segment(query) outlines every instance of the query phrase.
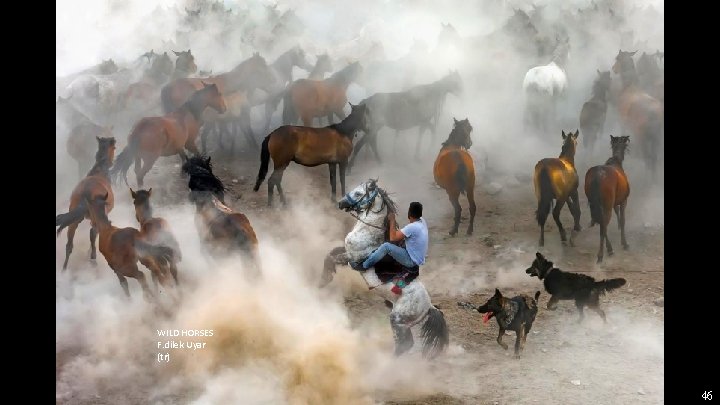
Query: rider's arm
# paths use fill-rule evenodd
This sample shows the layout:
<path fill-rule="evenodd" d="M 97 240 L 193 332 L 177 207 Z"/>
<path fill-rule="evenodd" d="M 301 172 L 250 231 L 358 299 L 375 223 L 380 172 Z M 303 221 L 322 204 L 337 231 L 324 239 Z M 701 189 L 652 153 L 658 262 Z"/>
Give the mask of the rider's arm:
<path fill-rule="evenodd" d="M 395 215 L 389 215 L 389 237 L 392 242 L 397 242 L 402 240 L 405 239 L 405 236 L 400 230 L 396 229 Z"/>

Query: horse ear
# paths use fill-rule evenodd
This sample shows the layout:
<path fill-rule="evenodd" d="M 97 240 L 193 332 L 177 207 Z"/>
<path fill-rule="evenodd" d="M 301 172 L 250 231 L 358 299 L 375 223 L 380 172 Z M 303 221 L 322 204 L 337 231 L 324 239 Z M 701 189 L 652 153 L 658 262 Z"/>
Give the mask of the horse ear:
<path fill-rule="evenodd" d="M 148 191 L 148 196 L 151 196 L 152 190 L 152 188 L 149 188 Z"/>
<path fill-rule="evenodd" d="M 579 129 L 576 129 L 575 133 L 573 137 L 576 139 L 578 138 L 579 134 Z"/>
<path fill-rule="evenodd" d="M 611 143 L 615 141 L 616 137 L 615 137 L 612 135 L 610 135 L 611 141 Z"/>
<path fill-rule="evenodd" d="M 562 139 L 566 139 L 567 135 L 565 133 L 563 129 L 562 131 Z"/>
<path fill-rule="evenodd" d="M 131 196 L 134 200 L 136 197 L 136 192 L 131 188 L 130 187 Z"/>
<path fill-rule="evenodd" d="M 636 51 L 630 52 L 627 53 L 631 56 L 634 56 L 636 54 L 637 50 Z"/>
<path fill-rule="evenodd" d="M 206 164 L 210 164 L 211 159 L 210 155 L 206 160 Z"/>
<path fill-rule="evenodd" d="M 191 51 L 188 47 L 188 50 L 185 52 L 189 54 L 191 53 Z"/>
<path fill-rule="evenodd" d="M 179 55 L 181 54 L 173 50 L 172 52 L 177 56 L 181 56 Z"/>
<path fill-rule="evenodd" d="M 453 116 L 454 123 L 457 124 L 458 122 L 456 118 L 454 117 Z"/>

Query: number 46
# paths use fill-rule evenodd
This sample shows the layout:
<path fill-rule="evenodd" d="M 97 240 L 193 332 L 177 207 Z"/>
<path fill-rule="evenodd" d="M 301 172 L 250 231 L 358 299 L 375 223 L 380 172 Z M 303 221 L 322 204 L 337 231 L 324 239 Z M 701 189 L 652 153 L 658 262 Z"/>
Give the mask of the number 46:
<path fill-rule="evenodd" d="M 702 396 L 703 399 L 706 400 L 712 400 L 712 391 L 705 391 Z"/>

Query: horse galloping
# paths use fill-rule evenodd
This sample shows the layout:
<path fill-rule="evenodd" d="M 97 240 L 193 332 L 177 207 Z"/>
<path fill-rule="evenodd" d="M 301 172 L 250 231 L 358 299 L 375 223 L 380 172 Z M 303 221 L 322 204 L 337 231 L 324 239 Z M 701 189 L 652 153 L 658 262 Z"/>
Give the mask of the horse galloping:
<path fill-rule="evenodd" d="M 204 84 L 203 88 L 196 91 L 186 103 L 179 109 L 162 117 L 146 117 L 137 122 L 128 138 L 127 145 L 119 155 L 111 171 L 111 175 L 117 179 L 122 175 L 127 185 L 127 172 L 134 160 L 136 177 L 138 186 L 142 188 L 144 177 L 149 171 L 160 156 L 185 155 L 185 148 L 195 154 L 199 153 L 195 141 L 202 123 L 202 115 L 204 110 L 209 107 L 220 113 L 226 111 L 226 104 L 216 84 Z"/>
<path fill-rule="evenodd" d="M 533 181 L 535 193 L 538 203 L 536 214 L 537 221 L 540 226 L 540 232 L 539 247 L 544 246 L 544 228 L 548 215 L 552 209 L 552 214 L 559 231 L 561 240 L 564 244 L 567 240 L 565 231 L 560 220 L 560 213 L 566 201 L 574 220 L 574 225 L 569 242 L 570 246 L 574 246 L 573 242 L 574 232 L 581 232 L 580 218 L 581 214 L 577 187 L 578 189 L 579 180 L 574 160 L 579 130 L 574 133 L 566 134 L 562 131 L 563 144 L 559 158 L 546 158 L 541 160 L 535 165 Z M 556 203 L 554 210 L 551 208 L 555 199 Z"/>
<path fill-rule="evenodd" d="M 471 133 L 473 129 L 467 118 L 461 121 L 454 119 L 454 126 L 446 141 L 442 145 L 434 164 L 433 171 L 435 182 L 446 191 L 454 210 L 454 225 L 450 232 L 451 237 L 457 234 L 461 215 L 461 207 L 459 201 L 459 194 L 466 194 L 468 201 L 470 213 L 470 221 L 467 231 L 467 235 L 472 235 L 476 210 L 476 206 L 474 198 L 475 176 L 475 170 L 472 157 L 467 151 L 472 145 Z"/>
<path fill-rule="evenodd" d="M 411 327 L 422 323 L 422 352 L 425 357 L 433 358 L 445 350 L 449 343 L 449 331 L 443 313 L 431 303 L 431 299 L 424 285 L 417 277 L 405 279 L 408 282 L 399 295 L 391 291 L 394 285 L 391 281 L 402 266 L 387 256 L 373 267 L 360 273 L 370 289 L 387 300 L 386 305 L 392 308 L 389 316 L 395 343 L 395 355 L 399 356 L 413 347 L 414 343 Z M 386 191 L 378 186 L 376 180 L 370 179 L 349 192 L 338 202 L 338 208 L 347 211 L 355 211 L 358 219 L 351 232 L 346 235 L 343 246 L 333 249 L 325 258 L 321 287 L 329 284 L 332 280 L 338 264 L 346 265 L 351 261 L 357 261 L 366 257 L 388 239 L 387 216 L 389 212 L 395 212 L 395 204 Z"/>
<path fill-rule="evenodd" d="M 616 213 L 619 228 L 621 232 L 621 244 L 625 250 L 629 249 L 625 234 L 625 210 L 630 190 L 629 182 L 622 166 L 625 152 L 629 144 L 629 136 L 621 136 L 615 137 L 611 135 L 611 142 L 612 156 L 602 165 L 592 167 L 586 172 L 584 189 L 589 202 L 591 218 L 591 227 L 595 224 L 600 224 L 600 244 L 596 263 L 601 263 L 603 259 L 603 243 L 604 241 L 609 255 L 613 256 L 613 250 L 607 234 L 607 228 L 612 216 L 612 209 Z"/>
<path fill-rule="evenodd" d="M 286 202 L 281 183 L 283 174 L 288 165 L 293 161 L 304 166 L 313 167 L 323 164 L 329 164 L 331 189 L 331 198 L 334 203 L 336 195 L 336 167 L 339 166 L 341 193 L 345 194 L 345 181 L 346 167 L 353 148 L 352 140 L 359 129 L 366 133 L 371 114 L 367 105 L 350 105 L 351 113 L 339 123 L 320 128 L 287 125 L 279 127 L 268 135 L 262 143 L 261 156 L 261 165 L 253 191 L 257 191 L 267 175 L 269 162 L 272 157 L 274 169 L 268 181 L 268 206 L 272 206 L 273 196 L 273 188 L 276 187 L 284 206 Z"/>

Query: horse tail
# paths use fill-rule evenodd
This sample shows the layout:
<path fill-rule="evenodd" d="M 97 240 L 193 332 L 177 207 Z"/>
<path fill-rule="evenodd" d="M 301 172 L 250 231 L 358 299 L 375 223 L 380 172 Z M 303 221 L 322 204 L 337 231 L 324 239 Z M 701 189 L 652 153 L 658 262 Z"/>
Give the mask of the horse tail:
<path fill-rule="evenodd" d="M 162 109 L 164 114 L 168 114 L 174 110 L 174 106 L 171 97 L 171 87 L 167 84 L 161 88 L 161 101 Z"/>
<path fill-rule="evenodd" d="M 424 357 L 432 359 L 445 350 L 449 344 L 449 333 L 443 312 L 432 305 L 428 312 L 428 316 L 425 322 L 422 326 L 421 335 L 423 342 L 422 352 Z"/>
<path fill-rule="evenodd" d="M 457 171 L 455 172 L 454 179 L 459 189 L 460 193 L 464 194 L 466 193 L 468 177 L 467 167 L 465 165 L 459 152 L 455 152 L 452 154 L 458 165 Z"/>
<path fill-rule="evenodd" d="M 117 157 L 110 171 L 110 177 L 116 185 L 118 183 L 120 175 L 123 176 L 125 184 L 129 186 L 127 178 L 127 173 L 136 156 L 139 142 L 139 136 L 133 136 L 135 132 L 134 129 L 128 138 L 128 143 Z"/>
<path fill-rule="evenodd" d="M 590 183 L 588 187 L 588 204 L 589 202 L 591 220 L 590 227 L 594 226 L 596 224 L 602 224 L 603 220 L 602 197 L 600 180 L 597 175 L 593 175 L 590 180 Z"/>
<path fill-rule="evenodd" d="M 538 174 L 539 188 L 539 194 L 538 207 L 536 213 L 536 219 L 540 227 L 544 225 L 551 210 L 553 205 L 554 194 L 552 190 L 552 185 L 547 168 L 543 166 Z"/>
<path fill-rule="evenodd" d="M 261 150 L 261 163 L 256 182 L 253 191 L 257 192 L 260 186 L 264 180 L 267 175 L 270 157 L 270 153 L 268 147 L 269 142 L 271 134 L 266 136 L 262 143 Z"/>
<path fill-rule="evenodd" d="M 174 251 L 171 247 L 159 245 L 153 245 L 139 239 L 135 240 L 135 247 L 138 253 L 142 257 L 151 257 L 157 261 L 159 265 L 164 266 L 171 264 L 174 256 Z"/>
<path fill-rule="evenodd" d="M 283 96 L 283 125 L 294 125 L 297 121 L 298 118 L 292 100 L 292 95 L 291 88 L 288 88 Z"/>
<path fill-rule="evenodd" d="M 72 224 L 77 223 L 83 220 L 88 211 L 88 208 L 84 200 L 80 200 L 78 206 L 66 213 L 57 215 L 56 218 L 56 227 L 59 227 L 56 232 L 56 236 L 60 237 L 59 236 L 63 229 Z"/>

